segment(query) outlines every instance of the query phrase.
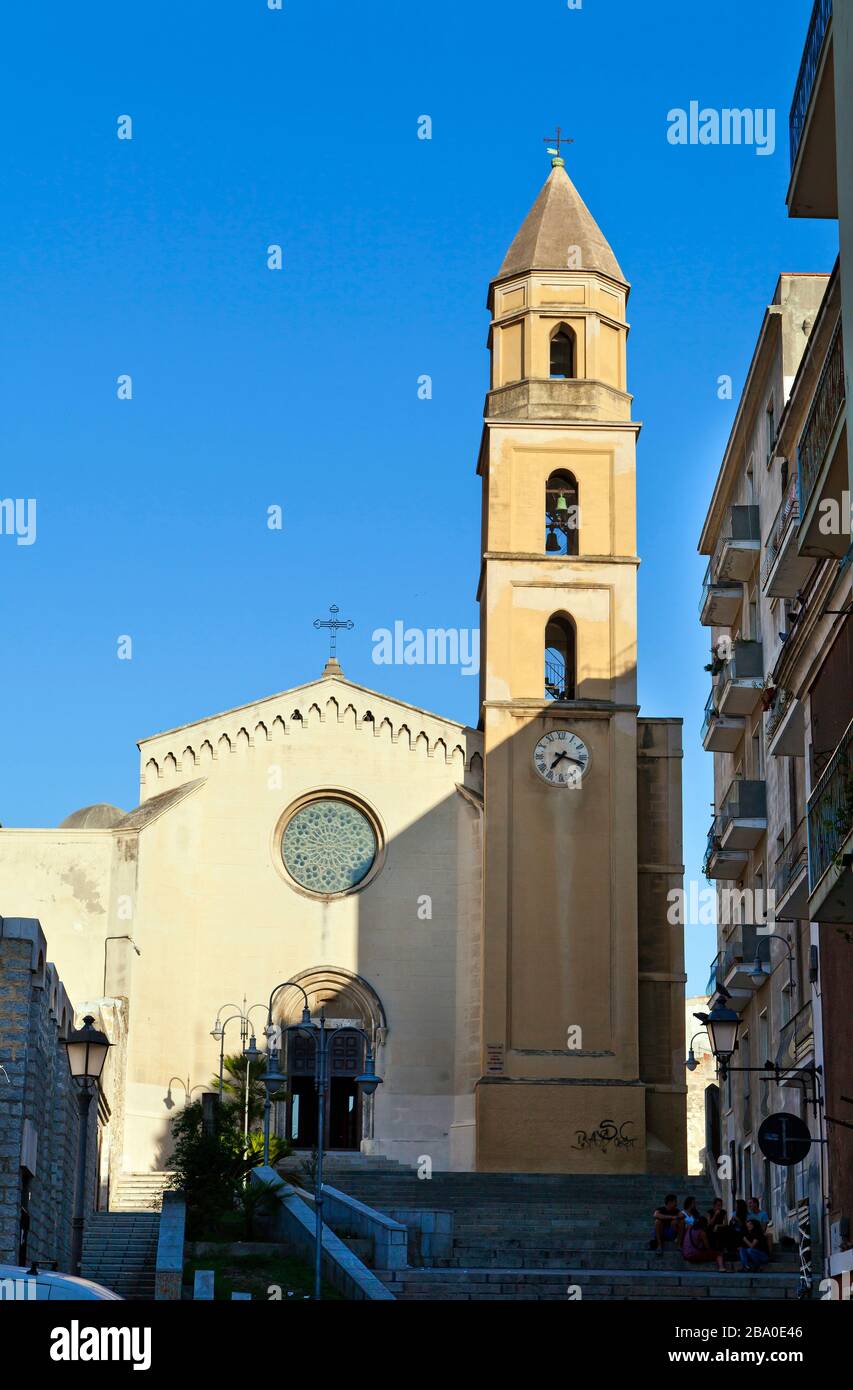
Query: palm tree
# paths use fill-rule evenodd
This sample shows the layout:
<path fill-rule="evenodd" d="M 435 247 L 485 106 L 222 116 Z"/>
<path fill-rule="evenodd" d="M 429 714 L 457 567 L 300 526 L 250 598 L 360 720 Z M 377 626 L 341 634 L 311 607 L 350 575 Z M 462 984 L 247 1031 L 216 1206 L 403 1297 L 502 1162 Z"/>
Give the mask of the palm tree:
<path fill-rule="evenodd" d="M 246 1102 L 246 1081 L 248 1068 L 248 1128 L 250 1132 L 258 1129 L 262 1126 L 265 1098 L 265 1090 L 262 1079 L 267 1067 L 266 1058 L 250 1062 L 241 1054 L 233 1054 L 224 1057 L 222 1094 L 224 1103 L 244 1115 Z M 272 1100 L 282 1100 L 287 1098 L 287 1091 L 277 1091 Z M 217 1075 L 210 1083 L 212 1088 L 218 1090 L 220 1081 Z"/>

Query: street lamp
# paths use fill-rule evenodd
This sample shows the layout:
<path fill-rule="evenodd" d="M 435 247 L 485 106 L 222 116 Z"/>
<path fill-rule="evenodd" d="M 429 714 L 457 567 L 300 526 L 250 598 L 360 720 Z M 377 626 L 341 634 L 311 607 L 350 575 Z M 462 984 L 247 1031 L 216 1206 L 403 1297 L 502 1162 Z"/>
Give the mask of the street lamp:
<path fill-rule="evenodd" d="M 695 1039 L 707 1031 L 703 1029 L 695 1033 L 691 1039 L 687 1059 L 685 1063 L 685 1067 L 692 1072 L 698 1068 L 699 1064 L 696 1058 L 693 1046 Z"/>
<path fill-rule="evenodd" d="M 247 1028 L 245 1015 L 241 1010 L 221 1020 L 218 1014 L 211 1033 L 212 1037 L 220 1042 L 218 1093 L 221 1102 L 223 1092 L 224 1076 L 224 1056 L 225 1034 L 228 1023 L 237 1018 L 241 1019 L 241 1043 L 245 1045 L 245 1040 Z"/>
<path fill-rule="evenodd" d="M 777 933 L 762 933 L 761 940 L 776 940 L 782 941 L 787 951 L 789 974 L 789 987 L 793 994 L 795 988 L 794 975 L 794 955 L 791 945 L 787 938 Z M 758 984 L 769 978 L 771 972 L 765 972 L 760 956 L 760 950 L 757 944 L 754 964 L 750 972 L 750 978 Z M 769 950 L 768 946 L 768 963 L 770 963 Z"/>
<path fill-rule="evenodd" d="M 314 1297 L 318 1302 L 322 1296 L 323 1165 L 325 1146 L 325 1117 L 328 1082 L 328 1058 L 332 1039 L 340 1033 L 355 1033 L 363 1037 L 367 1045 L 364 1071 L 355 1078 L 356 1083 L 366 1095 L 372 1095 L 383 1080 L 376 1074 L 374 1056 L 370 1037 L 364 1029 L 353 1025 L 346 1025 L 340 1028 L 327 1028 L 325 1009 L 321 1006 L 318 1022 L 293 1026 L 293 1031 L 313 1039 L 315 1046 L 315 1084 L 318 1094 L 317 1159 L 315 1174 L 315 1248 Z M 306 1002 L 303 1019 L 308 1011 Z"/>
<path fill-rule="evenodd" d="M 314 1041 L 314 1077 L 318 1098 L 317 1154 L 314 1190 L 315 1214 L 315 1245 L 314 1298 L 319 1302 L 322 1288 L 323 1164 L 325 1145 L 325 1115 L 328 1084 L 328 1057 L 332 1038 L 343 1032 L 359 1034 L 366 1041 L 365 1070 L 354 1079 L 364 1095 L 372 1095 L 383 1080 L 376 1072 L 371 1038 L 365 1030 L 355 1025 L 347 1025 L 340 1028 L 328 1028 L 323 1006 L 316 1024 L 311 1018 L 308 996 L 304 987 L 293 981 L 284 981 L 271 992 L 267 1017 L 268 1066 L 264 1081 L 266 1092 L 264 1112 L 264 1164 L 269 1165 L 269 1140 L 271 1093 L 287 1079 L 279 1070 L 277 1053 L 270 1043 L 274 1030 L 272 1011 L 274 999 L 283 989 L 293 987 L 303 995 L 303 1009 L 300 1023 L 292 1025 L 287 1029 Z"/>
<path fill-rule="evenodd" d="M 104 1033 L 94 1028 L 94 1016 L 85 1015 L 82 1029 L 72 1031 L 64 1041 L 71 1077 L 76 1084 L 78 1111 L 78 1150 L 74 1214 L 72 1222 L 71 1261 L 72 1273 L 79 1275 L 82 1257 L 88 1140 L 88 1115 L 94 1089 L 98 1082 L 111 1044 Z"/>
<path fill-rule="evenodd" d="M 364 1072 L 355 1078 L 356 1084 L 360 1086 L 364 1094 L 373 1095 L 381 1083 L 383 1078 L 376 1076 L 374 1058 L 372 1049 L 368 1043 Z"/>
<path fill-rule="evenodd" d="M 712 1052 L 719 1063 L 724 1076 L 728 1068 L 728 1064 L 736 1049 L 738 1032 L 740 1024 L 740 1016 L 733 1010 L 727 1007 L 723 998 L 717 997 L 710 1013 L 695 1013 L 694 1015 L 707 1029 Z"/>
<path fill-rule="evenodd" d="M 270 1120 L 270 1116 L 273 1093 L 279 1090 L 284 1084 L 287 1078 L 279 1069 L 277 1053 L 272 1049 L 267 1054 L 268 1060 L 266 1068 L 261 1079 L 265 1089 L 264 1118 L 264 1165 L 269 1166 Z"/>

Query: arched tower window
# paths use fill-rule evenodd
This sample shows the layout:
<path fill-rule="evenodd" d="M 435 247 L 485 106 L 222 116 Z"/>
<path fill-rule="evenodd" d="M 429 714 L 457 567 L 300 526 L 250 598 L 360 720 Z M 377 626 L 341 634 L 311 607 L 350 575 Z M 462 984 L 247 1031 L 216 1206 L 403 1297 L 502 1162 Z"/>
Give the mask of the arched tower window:
<path fill-rule="evenodd" d="M 576 377 L 576 341 L 574 331 L 562 324 L 553 334 L 550 341 L 550 379 L 570 379 Z"/>
<path fill-rule="evenodd" d="M 576 673 L 576 636 L 574 624 L 569 617 L 557 614 L 548 621 L 545 633 L 545 698 L 559 701 L 575 699 Z"/>
<path fill-rule="evenodd" d="M 579 489 L 575 477 L 570 473 L 558 470 L 548 478 L 546 485 L 545 510 L 545 549 L 547 553 L 575 556 L 579 554 Z"/>

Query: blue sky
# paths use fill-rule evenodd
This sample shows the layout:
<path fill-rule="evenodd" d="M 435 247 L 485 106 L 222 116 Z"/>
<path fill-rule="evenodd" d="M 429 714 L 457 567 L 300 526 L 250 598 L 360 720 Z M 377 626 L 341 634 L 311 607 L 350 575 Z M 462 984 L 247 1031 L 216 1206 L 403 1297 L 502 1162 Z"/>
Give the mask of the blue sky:
<path fill-rule="evenodd" d="M 0 264 L 4 325 L 0 394 L 0 497 L 37 498 L 37 543 L 23 547 L 0 535 L 4 662 L 0 696 L 0 821 L 47 826 L 92 800 L 133 806 L 138 790 L 137 738 L 314 678 L 327 650 L 311 622 L 336 601 L 357 626 L 340 641 L 348 677 L 464 721 L 477 722 L 477 682 L 445 667 L 375 667 L 369 634 L 384 625 L 475 627 L 480 493 L 474 471 L 486 381 L 486 287 L 549 170 L 543 139 L 558 123 L 574 137 L 567 166 L 632 283 L 629 382 L 644 429 L 639 443 L 640 697 L 644 713 L 685 716 L 685 853 L 688 877 L 698 878 L 711 798 L 711 761 L 697 742 L 706 693 L 706 635 L 697 623 L 700 526 L 763 313 L 780 270 L 830 270 L 837 250 L 836 224 L 787 220 L 787 116 L 811 6 L 810 0 L 638 5 L 631 0 L 555 0 L 348 4 L 341 0 L 285 0 L 279 13 L 260 0 L 141 0 L 73 6 L 53 0 L 4 13 L 0 93 L 4 132 Z M 777 109 L 776 153 L 763 158 L 747 147 L 674 147 L 667 142 L 667 111 L 690 103 Z M 713 950 L 712 928 L 687 932 L 691 988 L 702 989 Z M 116 400 L 116 377 L 132 374 L 133 401 Z M 284 270 L 267 270 L 266 246 L 283 246 Z M 735 400 L 718 400 L 717 377 L 733 376 Z M 116 139 L 117 117 L 133 116 L 133 141 Z M 133 660 L 117 660 L 117 638 L 132 635 Z M 282 531 L 266 528 L 267 507 L 283 507 Z M 433 377 L 433 400 L 418 400 L 417 378 Z M 431 116 L 433 140 L 417 139 L 417 118 Z"/>

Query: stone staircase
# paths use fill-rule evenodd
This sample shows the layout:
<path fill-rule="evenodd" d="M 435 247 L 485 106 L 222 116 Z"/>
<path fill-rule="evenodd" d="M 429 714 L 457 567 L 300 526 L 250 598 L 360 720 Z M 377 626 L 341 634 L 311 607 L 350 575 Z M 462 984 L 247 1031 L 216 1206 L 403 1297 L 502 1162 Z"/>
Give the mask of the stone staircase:
<path fill-rule="evenodd" d="M 172 1175 L 167 1171 L 157 1171 L 142 1174 L 126 1173 L 120 1174 L 114 1184 L 110 1196 L 110 1212 L 161 1211 L 163 1191 L 167 1188 Z"/>
<path fill-rule="evenodd" d="M 671 1248 L 661 1258 L 647 1248 L 652 1231 L 651 1213 L 667 1191 L 694 1195 L 701 1212 L 707 1211 L 714 1195 L 706 1179 L 639 1175 L 525 1175 L 441 1173 L 420 1181 L 414 1171 L 355 1171 L 335 1176 L 334 1184 L 377 1210 L 398 1214 L 412 1209 L 452 1211 L 454 1220 L 452 1256 L 435 1267 L 376 1272 L 398 1299 L 451 1300 L 568 1300 L 570 1286 L 580 1289 L 582 1299 L 755 1299 L 778 1300 L 798 1297 L 798 1262 L 794 1252 L 779 1252 L 765 1273 L 754 1275 L 738 1272 L 717 1273 L 716 1266 L 692 1268 Z"/>
<path fill-rule="evenodd" d="M 357 1151 L 334 1150 L 324 1155 L 323 1166 L 324 1177 L 333 1185 L 337 1185 L 338 1176 L 391 1175 L 405 1176 L 415 1174 L 415 1169 L 383 1155 L 367 1155 Z M 308 1150 L 296 1150 L 276 1164 L 276 1170 L 285 1175 L 289 1172 L 305 1173 L 305 1165 L 312 1161 L 312 1152 Z"/>
<path fill-rule="evenodd" d="M 155 1291 L 155 1271 L 160 1219 L 158 1212 L 146 1211 L 124 1212 L 94 1212 L 85 1222 L 81 1275 L 105 1286 L 127 1299 L 153 1299 Z"/>

